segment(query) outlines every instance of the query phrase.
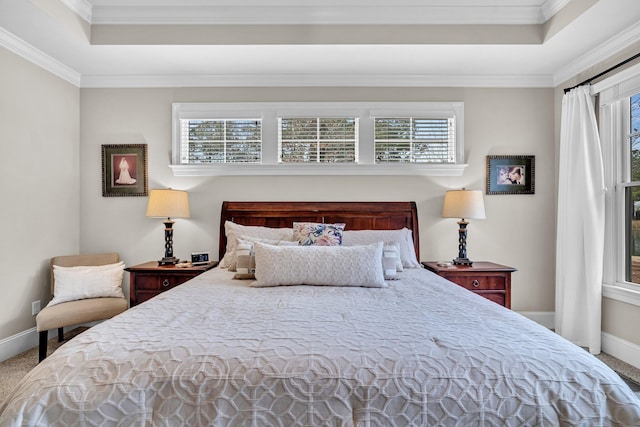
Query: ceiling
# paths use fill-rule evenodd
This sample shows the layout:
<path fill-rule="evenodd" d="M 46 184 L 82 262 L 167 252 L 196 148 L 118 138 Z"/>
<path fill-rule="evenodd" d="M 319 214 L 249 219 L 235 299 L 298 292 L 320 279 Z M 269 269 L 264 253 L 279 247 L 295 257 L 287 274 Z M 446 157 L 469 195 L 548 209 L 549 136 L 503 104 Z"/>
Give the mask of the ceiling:
<path fill-rule="evenodd" d="M 0 45 L 21 55 L 80 87 L 285 86 L 453 86 L 476 87 L 555 87 L 613 54 L 640 42 L 640 0 L 630 0 L 221 0 L 0 0 Z"/>

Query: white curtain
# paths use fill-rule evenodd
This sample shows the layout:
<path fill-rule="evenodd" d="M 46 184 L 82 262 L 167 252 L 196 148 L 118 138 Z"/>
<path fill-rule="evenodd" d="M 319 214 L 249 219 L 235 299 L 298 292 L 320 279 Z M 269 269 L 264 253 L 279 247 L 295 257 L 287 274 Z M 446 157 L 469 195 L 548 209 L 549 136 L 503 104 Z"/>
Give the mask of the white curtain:
<path fill-rule="evenodd" d="M 580 346 L 585 347 L 593 354 L 601 353 L 601 311 L 605 218 L 605 186 L 602 154 L 590 86 L 581 86 L 565 94 L 562 102 L 557 225 L 556 260 L 556 331 L 562 336 Z"/>

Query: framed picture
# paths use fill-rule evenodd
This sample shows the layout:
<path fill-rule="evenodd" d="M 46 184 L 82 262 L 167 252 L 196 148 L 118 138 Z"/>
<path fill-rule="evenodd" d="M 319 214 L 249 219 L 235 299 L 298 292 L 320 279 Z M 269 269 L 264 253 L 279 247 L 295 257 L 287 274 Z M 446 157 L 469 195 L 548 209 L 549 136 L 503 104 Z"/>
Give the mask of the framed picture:
<path fill-rule="evenodd" d="M 535 156 L 509 155 L 491 155 L 487 156 L 486 189 L 486 194 L 535 194 Z"/>
<path fill-rule="evenodd" d="M 102 171 L 103 197 L 132 196 L 148 196 L 147 171 L 147 144 L 125 144 L 123 145 L 102 145 Z"/>

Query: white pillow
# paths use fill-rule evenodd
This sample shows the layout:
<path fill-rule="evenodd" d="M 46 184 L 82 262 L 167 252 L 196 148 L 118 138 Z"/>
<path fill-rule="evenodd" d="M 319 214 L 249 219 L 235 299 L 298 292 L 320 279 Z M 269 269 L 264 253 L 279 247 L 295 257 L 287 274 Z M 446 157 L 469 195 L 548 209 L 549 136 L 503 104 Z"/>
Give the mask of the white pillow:
<path fill-rule="evenodd" d="M 388 245 L 393 244 L 398 245 L 400 252 L 400 257 L 404 268 L 421 268 L 421 264 L 418 261 L 413 243 L 412 232 L 407 228 L 393 230 L 347 230 L 343 232 L 343 246 L 365 245 L 381 241 Z"/>
<path fill-rule="evenodd" d="M 106 297 L 125 298 L 121 288 L 125 265 L 123 261 L 118 263 L 96 266 L 83 266 L 69 267 L 53 266 L 54 282 L 54 296 L 47 306 L 51 306 L 65 302 L 89 298 Z"/>
<path fill-rule="evenodd" d="M 230 221 L 225 221 L 225 235 L 227 239 L 227 244 L 224 256 L 219 265 L 222 268 L 228 268 L 231 264 L 232 260 L 235 255 L 235 250 L 237 242 L 236 239 L 242 237 L 251 237 L 278 240 L 284 240 L 293 241 L 293 228 L 274 228 L 259 226 L 247 226 L 234 223 Z"/>
<path fill-rule="evenodd" d="M 390 245 L 384 245 L 383 249 L 382 262 L 384 276 L 385 280 L 397 280 L 398 278 L 397 273 L 403 271 L 402 265 L 400 257 L 398 245 L 392 244 Z"/>
<path fill-rule="evenodd" d="M 255 266 L 254 243 L 257 242 L 277 246 L 298 246 L 298 243 L 293 241 L 277 240 L 254 238 L 247 237 L 245 238 L 238 238 L 237 243 L 235 257 L 233 264 L 229 266 L 229 271 L 236 271 L 236 275 L 234 275 L 234 279 L 254 279 Z"/>
<path fill-rule="evenodd" d="M 300 246 L 296 247 L 282 246 L 272 246 L 259 243 L 254 244 L 256 267 L 255 274 L 256 280 L 250 286 L 259 287 L 289 285 L 315 285 L 338 286 L 373 287 L 380 288 L 386 286 L 382 269 L 382 258 L 383 244 L 380 242 L 372 245 L 347 247 L 337 246 Z"/>

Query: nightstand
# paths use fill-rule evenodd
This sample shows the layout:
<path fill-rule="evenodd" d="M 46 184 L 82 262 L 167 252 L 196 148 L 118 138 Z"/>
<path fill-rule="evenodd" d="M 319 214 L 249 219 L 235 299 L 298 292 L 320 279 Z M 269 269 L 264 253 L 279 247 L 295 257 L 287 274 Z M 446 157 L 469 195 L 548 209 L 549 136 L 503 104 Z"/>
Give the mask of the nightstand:
<path fill-rule="evenodd" d="M 425 268 L 455 283 L 484 297 L 508 308 L 511 308 L 511 273 L 518 270 L 514 268 L 489 262 L 475 262 L 471 265 L 460 265 L 438 266 L 436 262 L 422 262 Z"/>
<path fill-rule="evenodd" d="M 144 263 L 124 269 L 130 273 L 130 306 L 132 307 L 150 299 L 158 294 L 181 284 L 216 266 L 218 262 L 214 261 L 207 264 L 190 267 L 159 266 L 157 260 Z"/>

